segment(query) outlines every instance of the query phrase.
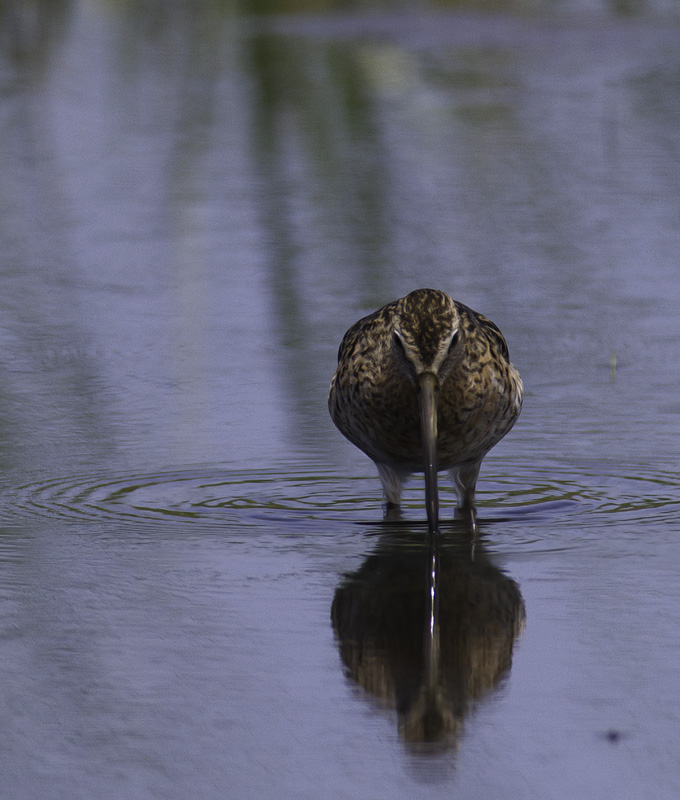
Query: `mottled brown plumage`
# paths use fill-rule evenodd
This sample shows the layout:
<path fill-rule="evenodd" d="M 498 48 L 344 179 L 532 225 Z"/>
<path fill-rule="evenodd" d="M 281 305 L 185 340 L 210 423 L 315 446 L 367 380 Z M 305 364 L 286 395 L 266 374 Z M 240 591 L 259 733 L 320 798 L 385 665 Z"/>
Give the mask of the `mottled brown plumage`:
<path fill-rule="evenodd" d="M 506 342 L 496 324 L 439 290 L 421 289 L 388 304 L 350 327 L 340 344 L 337 369 L 332 379 L 328 401 L 331 418 L 342 433 L 376 463 L 388 503 L 398 506 L 404 480 L 413 472 L 425 472 L 429 527 L 436 531 L 438 513 L 436 471 L 449 470 L 459 499 L 459 509 L 469 511 L 474 523 L 474 492 L 482 457 L 510 431 L 520 413 L 524 391 L 519 374 L 510 361 Z"/>

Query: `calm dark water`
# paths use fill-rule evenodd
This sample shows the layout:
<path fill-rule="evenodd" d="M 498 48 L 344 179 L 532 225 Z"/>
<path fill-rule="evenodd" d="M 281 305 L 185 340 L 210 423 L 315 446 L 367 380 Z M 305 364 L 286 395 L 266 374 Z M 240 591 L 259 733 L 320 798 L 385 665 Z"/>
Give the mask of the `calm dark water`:
<path fill-rule="evenodd" d="M 7 798 L 445 798 L 676 798 L 680 790 L 680 455 L 680 20 L 666 7 L 575 5 L 484 13 L 423 5 L 256 15 L 231 3 L 10 2 L 0 4 L 0 793 Z M 422 483 L 409 486 L 401 524 L 383 525 L 379 482 L 371 464 L 337 434 L 326 412 L 326 393 L 341 335 L 358 317 L 418 286 L 441 287 L 501 325 L 528 392 L 520 423 L 484 462 L 479 487 L 481 532 L 474 543 L 461 525 L 447 523 L 435 557 L 438 607 L 431 616 L 429 583 L 433 554 L 425 537 Z M 442 505 L 451 518 L 453 497 L 446 488 Z"/>

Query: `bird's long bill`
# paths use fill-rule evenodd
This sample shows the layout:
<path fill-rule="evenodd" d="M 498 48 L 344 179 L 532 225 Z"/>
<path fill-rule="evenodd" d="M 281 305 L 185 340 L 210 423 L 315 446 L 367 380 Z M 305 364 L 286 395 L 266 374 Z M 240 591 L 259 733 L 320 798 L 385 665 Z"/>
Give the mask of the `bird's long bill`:
<path fill-rule="evenodd" d="M 436 377 L 430 373 L 424 373 L 419 376 L 418 381 L 425 480 L 426 492 L 426 504 L 429 532 L 438 533 L 438 512 L 439 508 L 438 497 L 437 466 L 437 407 L 438 385 Z"/>

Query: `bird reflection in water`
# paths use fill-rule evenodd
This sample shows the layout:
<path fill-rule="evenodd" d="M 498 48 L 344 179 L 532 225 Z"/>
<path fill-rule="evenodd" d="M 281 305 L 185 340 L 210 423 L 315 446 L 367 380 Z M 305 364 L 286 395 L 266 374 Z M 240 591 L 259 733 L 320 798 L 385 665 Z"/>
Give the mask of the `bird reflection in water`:
<path fill-rule="evenodd" d="M 421 537 L 405 527 L 390 527 L 380 538 L 376 547 L 356 572 L 347 575 L 336 591 L 330 612 L 342 660 L 351 679 L 380 701 L 397 710 L 399 734 L 406 744 L 416 749 L 444 749 L 458 746 L 466 717 L 476 702 L 493 690 L 510 670 L 514 642 L 524 625 L 525 609 L 518 585 L 493 564 L 484 548 L 483 537 L 462 528 L 437 536 Z"/>

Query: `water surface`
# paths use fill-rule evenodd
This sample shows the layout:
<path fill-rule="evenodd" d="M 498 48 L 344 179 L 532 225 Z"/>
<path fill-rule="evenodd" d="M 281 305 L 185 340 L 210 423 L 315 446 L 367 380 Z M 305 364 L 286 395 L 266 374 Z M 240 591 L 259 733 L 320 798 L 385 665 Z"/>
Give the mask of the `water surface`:
<path fill-rule="evenodd" d="M 15 798 L 385 798 L 677 798 L 680 788 L 676 742 L 680 733 L 680 462 L 680 314 L 680 23 L 667 9 L 564 4 L 561 8 L 479 13 L 447 6 L 341 9 L 258 15 L 230 4 L 13 3 L 2 5 L 0 49 L 0 754 L 4 796 Z M 425 534 L 422 480 L 408 486 L 401 522 L 383 525 L 379 482 L 371 464 L 335 431 L 326 411 L 326 393 L 341 335 L 358 317 L 419 286 L 440 287 L 500 324 L 528 391 L 519 425 L 484 461 L 479 487 L 480 533 L 476 542 L 453 516 L 453 492 L 443 488 L 444 533 L 438 549 L 436 636 L 430 633 L 431 550 Z"/>

